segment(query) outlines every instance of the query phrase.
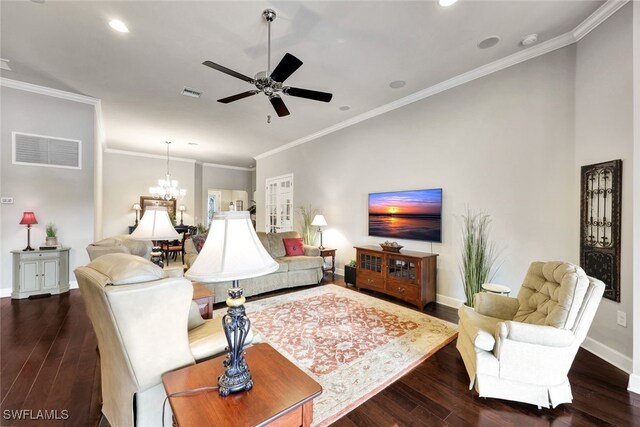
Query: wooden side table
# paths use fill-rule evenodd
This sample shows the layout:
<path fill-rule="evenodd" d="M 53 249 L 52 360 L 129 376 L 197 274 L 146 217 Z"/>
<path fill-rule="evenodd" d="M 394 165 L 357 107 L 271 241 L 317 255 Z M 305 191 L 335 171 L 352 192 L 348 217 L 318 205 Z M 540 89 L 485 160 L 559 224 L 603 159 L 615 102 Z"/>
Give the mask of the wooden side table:
<path fill-rule="evenodd" d="M 200 311 L 201 316 L 205 319 L 210 319 L 212 316 L 214 297 L 214 292 L 210 290 L 202 283 L 198 282 L 193 282 L 193 295 L 192 299 L 197 303 Z"/>
<path fill-rule="evenodd" d="M 485 283 L 481 285 L 482 290 L 486 292 L 502 295 L 506 295 L 507 296 L 510 294 L 511 290 L 510 288 L 504 285 L 498 284 L 489 283 Z"/>
<path fill-rule="evenodd" d="M 322 386 L 265 342 L 246 348 L 246 359 L 255 385 L 251 390 L 236 393 L 223 397 L 215 390 L 181 396 L 170 397 L 169 401 L 174 415 L 174 425 L 182 427 L 219 426 L 298 426 L 309 427 L 313 418 L 313 399 L 322 393 Z M 223 372 L 223 362 L 225 355 L 163 375 L 162 381 L 167 395 L 200 387 L 217 386 L 217 379 Z"/>
<path fill-rule="evenodd" d="M 331 265 L 326 267 L 323 265 L 323 277 L 325 272 L 331 272 L 332 274 L 332 280 L 335 280 L 335 261 L 336 249 L 332 248 L 321 248 L 320 251 L 320 255 L 323 259 L 323 263 L 324 263 L 324 258 L 329 257 L 331 257 Z"/>

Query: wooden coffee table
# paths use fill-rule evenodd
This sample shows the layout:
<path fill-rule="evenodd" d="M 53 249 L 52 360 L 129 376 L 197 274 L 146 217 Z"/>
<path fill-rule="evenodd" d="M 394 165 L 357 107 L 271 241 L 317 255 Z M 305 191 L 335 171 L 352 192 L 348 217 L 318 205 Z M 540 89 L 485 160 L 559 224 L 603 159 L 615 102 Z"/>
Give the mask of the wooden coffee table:
<path fill-rule="evenodd" d="M 221 397 L 216 390 L 181 396 L 170 397 L 169 401 L 173 411 L 175 425 L 182 427 L 203 426 L 310 426 L 313 418 L 313 399 L 322 393 L 322 387 L 315 381 L 265 342 L 247 348 L 246 359 L 255 385 L 251 390 L 232 394 L 226 397 Z M 224 372 L 222 364 L 225 355 L 163 375 L 163 383 L 167 395 L 177 392 L 207 386 L 217 386 L 218 377 Z"/>

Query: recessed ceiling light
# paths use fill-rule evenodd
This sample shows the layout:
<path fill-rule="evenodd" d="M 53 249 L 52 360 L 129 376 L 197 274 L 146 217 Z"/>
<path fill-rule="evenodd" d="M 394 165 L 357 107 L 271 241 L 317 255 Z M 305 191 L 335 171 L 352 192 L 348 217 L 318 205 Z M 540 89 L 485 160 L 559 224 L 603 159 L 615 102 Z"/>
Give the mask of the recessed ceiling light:
<path fill-rule="evenodd" d="M 341 111 L 348 111 L 351 107 L 347 105 L 342 105 L 344 106 L 340 106 L 339 109 Z"/>
<path fill-rule="evenodd" d="M 500 40 L 501 39 L 497 36 L 490 36 L 481 41 L 477 46 L 477 47 L 481 49 L 485 49 L 490 48 L 496 45 Z"/>
<path fill-rule="evenodd" d="M 406 82 L 402 80 L 396 80 L 398 81 L 394 81 L 389 84 L 390 87 L 395 89 L 404 87 L 406 84 Z"/>
<path fill-rule="evenodd" d="M 188 142 L 187 145 L 190 146 L 198 146 L 198 143 L 190 142 Z"/>
<path fill-rule="evenodd" d="M 522 42 L 520 43 L 524 46 L 528 46 L 533 44 L 537 42 L 538 40 L 538 35 L 536 34 L 530 34 L 523 38 Z"/>
<path fill-rule="evenodd" d="M 108 22 L 111 28 L 119 32 L 126 33 L 130 32 L 129 31 L 127 27 L 122 21 L 115 19 Z"/>
<path fill-rule="evenodd" d="M 438 3 L 439 5 L 443 7 L 447 7 L 452 5 L 458 1 L 456 0 L 439 0 Z"/>

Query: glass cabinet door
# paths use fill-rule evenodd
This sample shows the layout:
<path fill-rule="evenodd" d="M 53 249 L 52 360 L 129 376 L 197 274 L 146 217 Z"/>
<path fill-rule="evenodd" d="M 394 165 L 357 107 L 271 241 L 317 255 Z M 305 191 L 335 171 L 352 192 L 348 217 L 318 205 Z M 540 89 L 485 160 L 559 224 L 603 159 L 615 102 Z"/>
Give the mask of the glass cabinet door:
<path fill-rule="evenodd" d="M 396 257 L 390 256 L 388 258 L 387 274 L 389 278 L 392 278 L 411 282 L 415 282 L 417 274 L 417 269 L 416 264 L 414 261 Z"/>
<path fill-rule="evenodd" d="M 382 257 L 378 255 L 367 253 L 361 253 L 359 259 L 359 267 L 364 270 L 378 273 L 382 272 Z"/>

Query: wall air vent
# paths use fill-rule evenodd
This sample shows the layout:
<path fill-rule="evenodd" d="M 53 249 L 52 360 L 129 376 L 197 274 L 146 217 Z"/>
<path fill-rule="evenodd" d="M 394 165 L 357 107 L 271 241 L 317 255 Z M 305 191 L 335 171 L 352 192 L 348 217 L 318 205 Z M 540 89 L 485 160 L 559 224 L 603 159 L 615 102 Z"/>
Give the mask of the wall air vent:
<path fill-rule="evenodd" d="M 16 132 L 12 132 L 13 164 L 28 165 L 77 169 L 81 169 L 82 152 L 81 147 L 81 141 L 47 136 Z"/>
<path fill-rule="evenodd" d="M 198 91 L 194 89 L 189 89 L 191 88 L 184 87 L 181 93 L 182 95 L 191 97 L 198 98 L 201 96 L 202 92 Z"/>

